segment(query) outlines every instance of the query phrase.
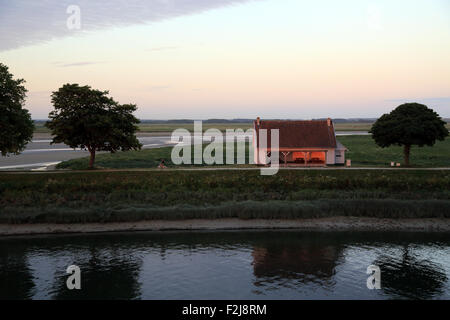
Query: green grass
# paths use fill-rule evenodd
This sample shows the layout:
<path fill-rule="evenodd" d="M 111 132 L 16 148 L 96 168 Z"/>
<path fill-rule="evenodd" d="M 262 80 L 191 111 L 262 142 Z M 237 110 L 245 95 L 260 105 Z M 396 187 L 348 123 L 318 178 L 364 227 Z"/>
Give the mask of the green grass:
<path fill-rule="evenodd" d="M 370 123 L 366 122 L 368 123 L 334 123 L 335 130 L 338 131 L 369 131 L 374 123 Z M 450 122 L 447 122 L 446 126 L 450 131 Z"/>
<path fill-rule="evenodd" d="M 403 147 L 394 146 L 387 148 L 381 148 L 376 145 L 370 136 L 341 136 L 337 139 L 350 150 L 346 153 L 346 158 L 352 160 L 352 165 L 356 166 L 385 167 L 390 166 L 390 162 L 403 163 Z M 423 147 L 413 146 L 411 149 L 410 164 L 414 167 L 450 167 L 450 137 L 443 141 L 437 141 L 433 147 Z"/>
<path fill-rule="evenodd" d="M 43 125 L 39 124 L 35 124 L 34 134 L 35 133 L 50 133 L 50 130 Z"/>
<path fill-rule="evenodd" d="M 96 158 L 95 168 L 114 169 L 133 169 L 156 168 L 160 163 L 163 158 L 167 167 L 173 168 L 180 167 L 174 165 L 171 160 L 171 155 L 173 147 L 161 147 L 163 148 L 146 149 L 138 151 L 120 152 L 112 154 L 108 153 L 99 154 Z M 88 170 L 88 158 L 80 158 L 71 160 L 65 161 L 57 165 L 58 169 Z M 249 166 L 249 143 L 246 144 L 245 160 L 246 166 Z M 223 163 L 226 163 L 226 153 L 227 147 L 232 148 L 224 144 L 223 159 Z M 206 167 L 204 163 L 200 165 L 181 165 L 181 167 Z M 237 152 L 237 143 L 235 143 L 234 150 L 234 159 L 238 159 Z M 194 159 L 194 148 L 191 148 L 191 159 Z"/>
<path fill-rule="evenodd" d="M 369 136 L 341 136 L 337 138 L 349 149 L 345 157 L 352 160 L 352 166 L 361 167 L 389 167 L 391 161 L 403 163 L 403 151 L 401 147 L 381 148 L 375 145 L 373 139 Z M 162 159 L 165 159 L 167 167 L 178 168 L 170 162 L 172 147 L 166 147 L 164 148 L 149 149 L 138 151 L 124 152 L 120 152 L 113 154 L 98 154 L 96 161 L 97 168 L 117 169 L 156 168 Z M 450 137 L 443 141 L 438 141 L 434 147 L 412 147 L 411 156 L 410 162 L 413 167 L 450 167 Z M 66 161 L 61 163 L 56 167 L 64 169 L 84 170 L 88 168 L 88 158 L 83 158 Z M 248 156 L 248 145 L 246 162 L 249 163 Z"/>
<path fill-rule="evenodd" d="M 0 174 L 0 223 L 80 222 L 133 221 L 151 219 L 165 219 L 218 218 L 233 217 L 250 219 L 255 218 L 307 218 L 337 216 L 364 216 L 384 218 L 399 218 L 450 217 L 450 171 L 391 171 L 353 170 L 349 171 L 280 171 L 276 176 L 261 176 L 258 171 L 184 171 L 104 172 L 100 171 L 84 172 L 22 174 Z"/>
<path fill-rule="evenodd" d="M 120 152 L 112 154 L 108 153 L 98 154 L 96 157 L 95 167 L 98 168 L 114 169 L 137 168 L 155 168 L 160 164 L 161 159 L 165 159 L 166 166 L 172 166 L 172 162 L 170 160 L 172 147 L 165 147 L 163 148 L 147 149 L 139 151 Z M 57 165 L 57 169 L 87 170 L 89 158 L 79 158 L 65 161 Z"/>

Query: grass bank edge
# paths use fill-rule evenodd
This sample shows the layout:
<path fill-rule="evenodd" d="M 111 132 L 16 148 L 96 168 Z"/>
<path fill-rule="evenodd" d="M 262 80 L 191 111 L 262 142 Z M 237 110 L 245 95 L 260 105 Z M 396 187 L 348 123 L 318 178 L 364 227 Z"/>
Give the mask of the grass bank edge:
<path fill-rule="evenodd" d="M 405 200 L 387 199 L 379 200 L 365 199 L 363 200 L 328 200 L 306 201 L 259 201 L 229 202 L 218 205 L 197 206 L 189 205 L 180 205 L 165 207 L 139 205 L 120 205 L 112 207 L 90 207 L 78 209 L 59 207 L 49 207 L 38 209 L 34 208 L 18 207 L 4 208 L 0 216 L 0 223 L 5 224 L 69 223 L 93 223 L 132 222 L 158 220 L 180 220 L 203 219 L 211 220 L 218 219 L 235 218 L 248 220 L 255 219 L 284 219 L 289 220 L 340 217 L 361 217 L 387 219 L 424 219 L 435 218 L 450 219 L 450 200 Z"/>

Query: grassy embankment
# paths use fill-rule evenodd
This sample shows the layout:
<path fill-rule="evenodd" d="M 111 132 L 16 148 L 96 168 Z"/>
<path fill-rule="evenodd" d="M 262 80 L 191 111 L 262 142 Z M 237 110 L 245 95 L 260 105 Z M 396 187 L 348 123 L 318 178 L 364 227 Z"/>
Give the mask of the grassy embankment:
<path fill-rule="evenodd" d="M 358 167 L 389 167 L 391 161 L 403 163 L 403 151 L 401 147 L 379 148 L 375 144 L 370 136 L 342 136 L 337 138 L 349 149 L 345 157 L 352 160 L 352 165 Z M 137 168 L 156 168 L 161 159 L 165 159 L 167 167 L 177 168 L 170 162 L 172 147 L 149 149 L 140 151 L 124 152 L 113 154 L 104 154 L 98 155 L 96 162 L 96 166 L 102 168 L 116 169 Z M 411 152 L 411 162 L 413 167 L 450 167 L 450 137 L 445 140 L 437 142 L 435 146 L 431 147 L 413 147 Z M 82 170 L 87 169 L 88 159 L 84 158 L 66 161 L 58 165 L 58 168 Z M 248 157 L 245 162 L 248 163 Z"/>
<path fill-rule="evenodd" d="M 288 171 L 283 170 L 274 176 L 261 176 L 259 171 L 178 171 L 106 172 L 101 171 L 34 174 L 0 174 L 0 223 L 29 223 L 50 222 L 63 223 L 133 221 L 158 219 L 229 218 L 241 218 L 245 219 L 260 218 L 270 219 L 309 218 L 339 216 L 357 216 L 387 218 L 429 218 L 433 217 L 450 218 L 450 171 L 394 171 L 390 170 Z M 370 136 L 345 136 L 338 139 L 350 149 L 348 156 L 356 166 L 388 166 L 391 161 L 401 162 L 402 158 L 402 149 L 398 147 L 383 149 L 376 147 Z M 155 168 L 162 157 L 171 168 L 170 155 L 172 148 L 161 148 L 140 151 L 98 155 L 97 165 L 106 168 Z M 431 147 L 413 148 L 411 158 L 414 165 L 429 167 L 450 166 L 450 138 Z M 60 167 L 75 169 L 86 169 L 87 159 L 77 159 L 62 163 Z"/>
<path fill-rule="evenodd" d="M 274 176 L 261 176 L 259 171 L 181 171 L 105 172 L 100 171 L 86 172 L 19 174 L 0 174 L 0 223 L 42 223 L 46 222 L 67 223 L 133 221 L 158 219 L 229 218 L 263 218 L 267 219 L 310 218 L 337 216 L 359 216 L 385 218 L 428 218 L 433 217 L 450 218 L 450 171 L 394 171 L 390 170 L 308 171 L 282 171 Z"/>

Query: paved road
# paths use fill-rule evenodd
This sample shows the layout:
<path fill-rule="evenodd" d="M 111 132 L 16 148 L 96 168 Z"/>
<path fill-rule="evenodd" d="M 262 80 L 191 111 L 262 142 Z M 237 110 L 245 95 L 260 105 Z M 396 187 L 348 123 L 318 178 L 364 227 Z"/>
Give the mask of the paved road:
<path fill-rule="evenodd" d="M 28 144 L 25 150 L 21 154 L 4 157 L 0 157 L 0 170 L 17 169 L 42 169 L 66 160 L 89 156 L 89 152 L 78 149 L 73 149 L 64 144 L 57 144 L 51 145 L 50 137 L 48 137 L 41 135 Z M 153 148 L 173 145 L 170 140 L 170 136 L 151 136 L 149 137 L 138 137 L 144 148 Z"/>

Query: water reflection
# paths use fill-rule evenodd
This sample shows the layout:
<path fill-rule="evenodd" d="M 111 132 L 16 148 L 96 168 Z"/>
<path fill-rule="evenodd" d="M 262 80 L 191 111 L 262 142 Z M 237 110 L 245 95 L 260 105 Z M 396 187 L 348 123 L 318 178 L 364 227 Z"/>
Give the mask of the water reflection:
<path fill-rule="evenodd" d="M 419 298 L 424 299 L 450 299 L 450 234 L 402 233 L 370 233 L 265 231 L 261 232 L 202 232 L 170 233 L 142 233 L 6 238 L 0 238 L 0 299 L 71 299 L 75 298 L 104 299 L 306 299 L 312 298 L 363 299 Z M 82 271 L 82 291 L 71 291 L 66 288 L 66 267 L 72 264 L 78 265 Z M 380 265 L 382 273 L 382 290 L 368 290 L 366 286 L 366 267 L 372 264 Z"/>
<path fill-rule="evenodd" d="M 333 277 L 335 274 L 335 267 L 339 264 L 339 260 L 342 256 L 343 247 L 336 241 L 329 243 L 334 239 L 318 239 L 303 237 L 302 238 L 290 239 L 290 241 L 273 239 L 273 241 L 254 247 L 252 254 L 253 260 L 253 270 L 256 277 L 255 284 L 257 286 L 269 285 L 275 283 L 279 286 L 287 286 L 292 287 L 294 281 L 295 285 L 302 283 L 314 282 L 324 287 L 334 285 Z"/>
<path fill-rule="evenodd" d="M 28 299 L 33 295 L 33 291 L 35 287 L 31 271 L 28 265 L 24 247 L 20 246 L 10 248 L 6 246 L 2 246 L 0 241 L 0 299 Z"/>
<path fill-rule="evenodd" d="M 439 265 L 431 261 L 422 259 L 415 257 L 408 245 L 403 247 L 401 255 L 395 256 L 383 254 L 373 263 L 380 267 L 382 276 L 382 290 L 396 298 L 424 299 L 428 299 L 444 294 L 444 286 L 448 279 L 444 269 Z"/>
<path fill-rule="evenodd" d="M 91 244 L 88 248 L 84 250 L 78 259 L 73 259 L 74 263 L 81 266 L 82 270 L 82 283 L 88 285 L 89 295 L 89 299 L 132 299 L 139 298 L 140 294 L 140 283 L 138 283 L 138 278 L 142 262 L 140 258 L 130 253 L 124 252 L 121 248 L 113 247 L 99 247 Z M 85 292 L 78 290 L 67 290 L 65 281 L 58 281 L 52 291 L 56 292 L 53 298 L 58 299 L 78 299 L 83 298 Z M 61 279 L 65 276 L 60 275 Z"/>

